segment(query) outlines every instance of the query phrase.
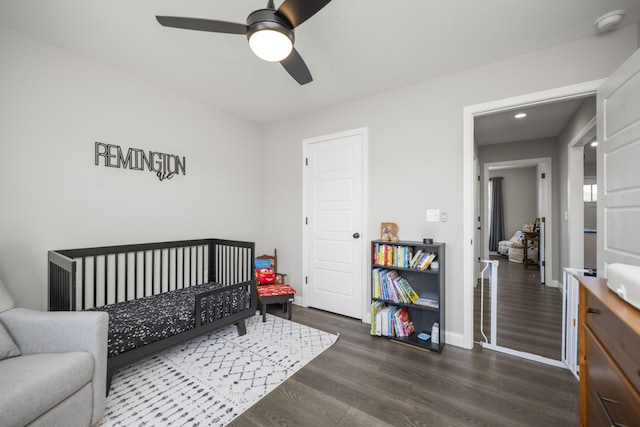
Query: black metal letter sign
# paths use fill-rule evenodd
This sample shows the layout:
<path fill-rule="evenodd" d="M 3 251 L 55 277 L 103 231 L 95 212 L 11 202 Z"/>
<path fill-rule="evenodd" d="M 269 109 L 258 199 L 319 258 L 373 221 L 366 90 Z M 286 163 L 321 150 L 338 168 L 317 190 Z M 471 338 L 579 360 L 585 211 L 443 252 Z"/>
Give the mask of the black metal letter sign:
<path fill-rule="evenodd" d="M 99 167 L 101 159 L 105 167 L 110 167 L 137 170 L 141 171 L 146 169 L 151 172 L 155 173 L 160 181 L 172 179 L 176 175 L 181 174 L 186 175 L 186 158 L 171 154 L 150 151 L 134 148 L 129 148 L 124 154 L 120 145 L 107 144 L 99 142 L 95 142 L 95 165 Z"/>

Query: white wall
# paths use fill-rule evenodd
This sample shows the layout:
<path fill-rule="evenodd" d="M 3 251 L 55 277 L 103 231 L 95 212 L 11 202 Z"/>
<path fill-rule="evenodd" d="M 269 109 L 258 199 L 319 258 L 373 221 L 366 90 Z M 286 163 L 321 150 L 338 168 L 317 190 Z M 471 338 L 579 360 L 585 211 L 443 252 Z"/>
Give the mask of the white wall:
<path fill-rule="evenodd" d="M 278 247 L 280 268 L 290 274 L 289 279 L 302 292 L 302 184 L 302 139 L 363 127 L 369 128 L 369 169 L 368 222 L 365 239 L 377 238 L 379 222 L 392 221 L 399 224 L 399 238 L 407 240 L 421 239 L 428 232 L 424 214 L 427 207 L 448 210 L 448 222 L 434 224 L 433 233 L 436 239 L 447 243 L 446 288 L 447 297 L 446 314 L 447 333 L 462 336 L 464 321 L 463 304 L 462 263 L 464 246 L 471 242 L 463 242 L 462 121 L 464 107 L 481 103 L 602 78 L 608 75 L 637 48 L 637 27 L 632 25 L 618 31 L 582 40 L 433 80 L 391 92 L 307 114 L 267 126 L 266 131 L 266 153 L 272 172 L 265 175 L 266 184 L 272 191 L 269 200 L 265 200 L 265 223 L 269 224 L 264 239 Z M 415 185 L 400 186 L 388 176 L 407 176 L 407 182 L 420 182 L 425 188 L 417 191 Z"/>
<path fill-rule="evenodd" d="M 505 240 L 509 240 L 513 236 L 515 232 L 522 229 L 524 224 L 531 224 L 535 221 L 538 209 L 537 204 L 537 193 L 536 167 L 519 167 L 521 168 L 503 169 L 489 172 L 489 177 L 503 177 L 503 189 Z"/>
<path fill-rule="evenodd" d="M 262 237 L 262 126 L 83 58 L 0 26 L 0 51 L 3 57 L 0 72 L 0 204 L 0 278 L 21 306 L 44 309 L 47 301 L 47 250 L 211 237 L 256 241 Z M 151 172 L 99 167 L 94 164 L 94 141 L 179 155 L 186 157 L 186 174 L 161 183 Z"/>
<path fill-rule="evenodd" d="M 557 178 L 558 174 L 558 154 L 557 141 L 554 137 L 535 140 L 496 144 L 485 145 L 478 147 L 478 159 L 481 165 L 481 182 L 484 182 L 484 165 L 487 163 L 505 162 L 539 158 L 551 158 L 551 175 L 552 197 L 551 217 L 553 225 L 557 223 L 559 216 L 558 212 L 559 182 Z M 552 280 L 556 281 L 561 280 L 561 271 L 558 266 L 559 260 L 557 251 L 552 251 L 551 255 L 553 258 L 553 270 L 551 273 Z M 560 243 L 557 232 L 550 236 L 552 244 L 557 248 Z M 485 205 L 487 202 L 487 198 L 483 187 L 480 195 Z M 535 202 L 537 192 L 537 183 L 534 182 L 534 186 L 532 196 Z M 535 213 L 537 210 L 537 203 L 534 203 L 533 220 L 536 218 Z M 488 243 L 482 242 L 483 248 L 488 247 Z M 531 222 L 531 219 L 524 222 Z M 523 222 L 520 227 L 525 223 Z"/>
<path fill-rule="evenodd" d="M 576 248 L 572 251 L 569 246 L 570 242 L 577 246 L 584 245 L 584 241 L 579 236 L 572 236 L 572 234 L 581 234 L 584 227 L 579 217 L 568 218 L 573 210 L 582 208 L 582 195 L 581 174 L 576 171 L 569 170 L 579 168 L 584 164 L 583 160 L 578 161 L 575 151 L 581 149 L 569 146 L 573 140 L 581 135 L 586 127 L 593 119 L 596 113 L 596 99 L 595 95 L 587 98 L 583 101 L 574 115 L 565 126 L 558 138 L 559 164 L 559 202 L 560 221 L 558 221 L 559 246 L 560 268 L 584 268 L 584 260 L 579 255 L 583 252 L 581 248 Z M 573 232 L 568 231 L 571 227 Z"/>

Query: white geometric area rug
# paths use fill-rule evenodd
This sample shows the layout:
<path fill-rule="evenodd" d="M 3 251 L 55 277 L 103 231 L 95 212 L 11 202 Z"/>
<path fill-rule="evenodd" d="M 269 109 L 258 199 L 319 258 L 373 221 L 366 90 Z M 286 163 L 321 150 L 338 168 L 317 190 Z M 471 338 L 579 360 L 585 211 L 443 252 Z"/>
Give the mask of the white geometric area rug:
<path fill-rule="evenodd" d="M 105 415 L 99 426 L 225 426 L 305 365 L 337 341 L 338 336 L 324 332 L 275 316 L 267 314 L 267 322 L 263 323 L 260 314 L 246 320 L 247 335 L 238 336 L 236 325 L 231 325 L 183 344 L 178 345 L 119 371 L 115 374 L 107 401 Z"/>

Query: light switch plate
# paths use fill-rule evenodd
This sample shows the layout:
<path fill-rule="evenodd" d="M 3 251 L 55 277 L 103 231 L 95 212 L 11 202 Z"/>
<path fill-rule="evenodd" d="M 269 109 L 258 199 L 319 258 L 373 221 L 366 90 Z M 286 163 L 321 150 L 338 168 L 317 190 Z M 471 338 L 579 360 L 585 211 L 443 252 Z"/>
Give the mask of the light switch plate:
<path fill-rule="evenodd" d="M 436 209 L 430 209 L 428 210 L 427 211 L 427 222 L 439 222 L 440 220 L 440 210 Z"/>

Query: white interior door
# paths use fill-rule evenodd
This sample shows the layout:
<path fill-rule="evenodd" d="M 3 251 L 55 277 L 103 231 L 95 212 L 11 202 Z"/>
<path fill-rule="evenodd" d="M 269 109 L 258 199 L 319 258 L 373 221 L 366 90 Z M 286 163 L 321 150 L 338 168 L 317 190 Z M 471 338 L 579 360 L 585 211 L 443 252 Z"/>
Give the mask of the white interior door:
<path fill-rule="evenodd" d="M 362 129 L 305 141 L 304 151 L 305 159 L 305 224 L 306 250 L 305 287 L 306 305 L 344 315 L 362 319 L 364 300 L 364 256 L 365 252 L 363 194 L 364 149 L 366 142 L 366 129 Z"/>
<path fill-rule="evenodd" d="M 597 132 L 598 136 L 597 159 L 598 208 L 597 218 L 598 276 L 606 276 L 606 266 L 612 262 L 640 265 L 640 252 L 637 245 L 640 240 L 640 169 L 637 164 L 640 157 L 640 50 L 638 50 L 604 82 L 597 92 Z"/>
<path fill-rule="evenodd" d="M 542 284 L 545 284 L 546 268 L 546 255 L 545 251 L 546 237 L 546 216 L 549 209 L 547 205 L 547 192 L 548 188 L 546 179 L 551 179 L 547 177 L 546 167 L 546 163 L 538 163 L 536 170 L 537 190 L 537 217 L 540 218 L 540 230 L 538 246 L 539 250 L 538 257 L 540 268 L 540 280 Z"/>
<path fill-rule="evenodd" d="M 480 262 L 483 254 L 481 249 L 484 243 L 483 241 L 481 213 L 482 211 L 482 199 L 481 194 L 483 194 L 481 190 L 480 167 L 478 159 L 474 157 L 474 173 L 477 177 L 476 186 L 474 193 L 474 215 L 476 222 L 475 221 L 474 242 L 474 260 L 477 260 L 475 274 L 476 281 L 474 283 L 474 287 L 480 279 L 483 270 L 483 266 Z"/>

